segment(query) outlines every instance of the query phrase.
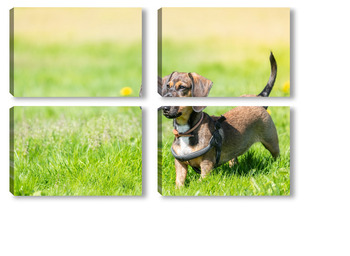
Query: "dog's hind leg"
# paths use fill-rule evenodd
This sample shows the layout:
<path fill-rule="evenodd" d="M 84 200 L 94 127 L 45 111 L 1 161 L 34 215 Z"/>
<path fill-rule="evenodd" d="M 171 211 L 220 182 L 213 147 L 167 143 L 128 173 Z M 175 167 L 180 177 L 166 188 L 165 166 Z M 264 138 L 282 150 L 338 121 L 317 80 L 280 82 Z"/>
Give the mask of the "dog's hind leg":
<path fill-rule="evenodd" d="M 233 168 L 235 164 L 238 164 L 238 160 L 237 157 L 234 158 L 229 161 L 229 167 L 232 168 Z"/>
<path fill-rule="evenodd" d="M 265 148 L 270 151 L 270 152 L 274 158 L 275 159 L 279 156 L 280 152 L 278 138 L 277 133 L 276 133 L 272 135 L 274 136 L 270 136 L 261 141 Z"/>
<path fill-rule="evenodd" d="M 280 153 L 278 136 L 276 128 L 271 118 L 268 120 L 270 121 L 266 126 L 263 132 L 260 137 L 260 140 L 266 149 L 268 149 L 272 155 L 275 159 L 279 156 Z"/>

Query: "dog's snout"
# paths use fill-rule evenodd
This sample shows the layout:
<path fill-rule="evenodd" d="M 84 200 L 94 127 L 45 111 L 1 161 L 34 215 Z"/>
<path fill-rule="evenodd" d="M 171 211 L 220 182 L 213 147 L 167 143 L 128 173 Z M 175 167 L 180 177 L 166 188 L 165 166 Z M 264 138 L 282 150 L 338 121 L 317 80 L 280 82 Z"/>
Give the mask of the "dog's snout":
<path fill-rule="evenodd" d="M 164 112 L 169 112 L 170 110 L 170 106 L 163 106 L 162 108 Z"/>

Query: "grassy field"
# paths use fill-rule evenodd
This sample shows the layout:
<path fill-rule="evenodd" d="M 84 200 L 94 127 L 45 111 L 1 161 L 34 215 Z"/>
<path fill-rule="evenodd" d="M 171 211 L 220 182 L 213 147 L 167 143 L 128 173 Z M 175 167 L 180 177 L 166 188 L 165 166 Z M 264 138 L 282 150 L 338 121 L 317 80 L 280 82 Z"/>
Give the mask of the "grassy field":
<path fill-rule="evenodd" d="M 13 117 L 14 139 L 12 146 L 12 155 L 14 163 L 14 172 L 11 176 L 14 180 L 12 192 L 16 195 L 39 196 L 122 195 L 142 195 L 142 117 L 141 110 L 137 107 L 15 107 Z"/>
<path fill-rule="evenodd" d="M 16 38 L 14 45 L 15 50 L 14 55 L 14 95 L 17 97 L 117 97 L 122 96 L 120 92 L 123 87 L 131 87 L 132 93 L 128 96 L 138 97 L 139 90 L 142 82 L 142 48 L 141 43 L 119 44 L 111 42 L 87 43 L 77 43 L 73 44 L 65 43 L 53 43 L 42 45 L 38 45 L 25 39 Z"/>
<path fill-rule="evenodd" d="M 173 157 L 170 150 L 174 137 L 172 133 L 172 121 L 162 117 L 162 150 L 159 152 L 162 158 L 160 174 L 159 178 L 161 183 L 159 185 L 162 191 L 162 195 L 169 196 L 225 196 L 229 195 L 236 196 L 257 196 L 280 195 L 290 195 L 290 111 L 289 107 L 270 107 L 268 108 L 275 123 L 279 138 L 280 152 L 280 156 L 275 162 L 270 154 L 261 143 L 257 143 L 252 146 L 248 152 L 238 158 L 239 164 L 234 166 L 231 170 L 227 163 L 213 170 L 209 176 L 203 180 L 200 180 L 200 176 L 190 166 L 184 187 L 180 189 L 175 189 L 175 178 L 176 176 Z M 221 115 L 233 107 L 206 107 L 205 112 L 211 115 Z"/>
<path fill-rule="evenodd" d="M 269 54 L 272 50 L 277 62 L 278 72 L 275 87 L 270 96 L 275 97 L 286 97 L 290 96 L 289 90 L 285 89 L 284 85 L 290 80 L 290 38 L 289 9 L 284 8 L 163 8 L 162 15 L 161 60 L 159 70 L 160 76 L 164 77 L 174 71 L 183 72 L 195 72 L 212 81 L 213 85 L 209 97 L 236 97 L 246 94 L 258 94 L 265 86 L 270 74 Z M 178 19 L 177 16 L 186 17 L 186 19 Z"/>
<path fill-rule="evenodd" d="M 205 77 L 213 82 L 213 86 L 208 97 L 237 97 L 246 94 L 259 94 L 265 86 L 270 76 L 270 68 L 269 57 L 270 51 L 268 47 L 263 46 L 255 47 L 242 46 L 236 47 L 227 43 L 220 43 L 219 50 L 217 42 L 208 39 L 203 41 L 195 41 L 178 44 L 173 41 L 164 41 L 164 45 L 162 53 L 163 62 L 162 71 L 163 76 L 170 74 L 174 71 L 185 72 L 195 72 Z M 272 47 L 273 52 L 277 62 L 278 68 L 277 76 L 274 88 L 269 97 L 289 97 L 289 90 L 284 91 L 284 84 L 289 81 L 290 60 L 289 59 L 289 48 L 280 47 Z M 234 56 L 235 52 L 242 52 L 246 53 L 244 57 L 240 54 L 240 56 Z M 202 47 L 196 47 L 199 43 Z"/>
<path fill-rule="evenodd" d="M 11 82 L 13 86 L 13 92 L 16 97 L 108 97 L 129 96 L 138 97 L 140 86 L 142 82 L 142 13 L 140 8 L 14 8 L 12 12 L 11 47 L 12 54 L 11 75 Z M 127 95 L 122 95 L 121 89 L 125 87 L 130 87 L 133 91 Z"/>

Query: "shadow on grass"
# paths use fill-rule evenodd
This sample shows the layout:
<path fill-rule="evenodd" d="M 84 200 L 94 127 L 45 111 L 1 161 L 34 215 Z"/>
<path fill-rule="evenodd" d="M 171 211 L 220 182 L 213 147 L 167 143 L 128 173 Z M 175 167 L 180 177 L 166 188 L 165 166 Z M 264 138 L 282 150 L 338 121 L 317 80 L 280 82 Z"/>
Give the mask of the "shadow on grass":
<path fill-rule="evenodd" d="M 256 153 L 252 150 L 246 153 L 242 156 L 238 158 L 238 164 L 236 164 L 231 168 L 228 163 L 228 162 L 217 168 L 212 171 L 213 175 L 220 173 L 226 176 L 253 176 L 263 174 L 267 174 L 271 171 L 271 166 L 274 161 L 273 157 L 271 156 L 266 157 Z"/>

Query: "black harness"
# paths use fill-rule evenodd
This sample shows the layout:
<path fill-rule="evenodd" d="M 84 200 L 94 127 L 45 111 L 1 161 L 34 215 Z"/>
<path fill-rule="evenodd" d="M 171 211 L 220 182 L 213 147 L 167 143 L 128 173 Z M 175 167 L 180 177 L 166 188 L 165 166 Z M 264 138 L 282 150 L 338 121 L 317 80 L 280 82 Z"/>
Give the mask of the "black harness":
<path fill-rule="evenodd" d="M 216 149 L 216 162 L 215 167 L 217 167 L 219 163 L 221 155 L 222 139 L 222 138 L 219 131 L 221 128 L 221 123 L 227 119 L 223 116 L 222 115 L 219 119 L 214 122 L 215 129 L 210 140 L 208 145 L 204 148 L 194 152 L 192 152 L 186 155 L 177 155 L 173 149 L 173 147 L 171 147 L 171 151 L 173 155 L 177 160 L 182 161 L 188 161 L 194 159 L 203 155 L 210 151 L 213 147 Z M 196 172 L 200 174 L 201 172 L 200 168 L 190 166 L 196 171 Z M 213 121 L 211 117 L 209 115 L 209 118 Z"/>

